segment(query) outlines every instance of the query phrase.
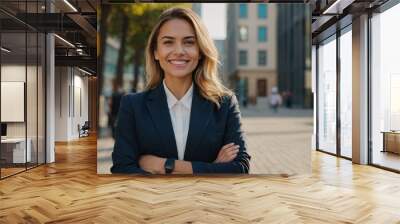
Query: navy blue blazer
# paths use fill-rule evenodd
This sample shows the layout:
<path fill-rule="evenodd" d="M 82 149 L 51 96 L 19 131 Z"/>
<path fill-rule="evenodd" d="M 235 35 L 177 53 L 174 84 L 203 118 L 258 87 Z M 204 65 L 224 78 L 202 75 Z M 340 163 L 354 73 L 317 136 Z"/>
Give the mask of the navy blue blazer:
<path fill-rule="evenodd" d="M 201 96 L 197 87 L 194 83 L 189 129 L 184 157 L 184 160 L 192 163 L 193 174 L 206 173 L 248 173 L 250 157 L 246 150 L 246 144 L 241 126 L 241 118 L 238 103 L 235 96 L 227 96 L 223 98 L 219 110 L 215 104 Z M 122 99 L 118 115 L 116 139 L 112 155 L 113 165 L 111 169 L 111 173 L 147 173 L 139 167 L 138 162 L 141 155 L 150 154 L 161 157 L 178 159 L 177 147 L 163 84 L 162 83 L 154 89 L 139 93 L 125 95 Z M 233 161 L 225 163 L 212 163 L 217 157 L 218 153 L 222 146 L 232 142 L 240 146 L 237 156 Z"/>

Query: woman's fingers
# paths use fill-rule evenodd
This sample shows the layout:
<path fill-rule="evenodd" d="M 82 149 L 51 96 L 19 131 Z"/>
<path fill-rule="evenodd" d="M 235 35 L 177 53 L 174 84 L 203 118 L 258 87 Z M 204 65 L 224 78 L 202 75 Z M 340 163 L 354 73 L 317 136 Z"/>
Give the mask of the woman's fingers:
<path fill-rule="evenodd" d="M 234 143 L 230 143 L 225 145 L 220 149 L 223 150 L 232 146 L 234 146 Z"/>
<path fill-rule="evenodd" d="M 224 153 L 234 150 L 240 146 L 236 145 L 232 144 L 234 145 L 230 145 L 220 150 L 223 151 Z"/>
<path fill-rule="evenodd" d="M 217 162 L 229 162 L 233 160 L 237 155 L 237 154 L 239 151 L 240 146 L 236 145 L 235 145 L 226 146 L 226 147 L 222 149 L 221 150 L 218 155 Z"/>
<path fill-rule="evenodd" d="M 223 149 L 220 151 L 218 156 L 222 158 L 223 159 L 227 157 L 228 155 L 229 157 L 229 154 L 235 150 L 235 147 L 233 146 L 231 147 L 230 147 Z"/>
<path fill-rule="evenodd" d="M 235 145 L 233 143 L 229 143 L 229 144 L 224 145 L 220 150 L 218 154 L 218 158 L 223 156 L 224 154 L 225 153 L 233 146 Z"/>
<path fill-rule="evenodd" d="M 233 160 L 235 158 L 236 158 L 237 155 L 239 151 L 239 149 L 237 148 L 227 153 L 226 161 L 227 160 L 229 162 Z"/>

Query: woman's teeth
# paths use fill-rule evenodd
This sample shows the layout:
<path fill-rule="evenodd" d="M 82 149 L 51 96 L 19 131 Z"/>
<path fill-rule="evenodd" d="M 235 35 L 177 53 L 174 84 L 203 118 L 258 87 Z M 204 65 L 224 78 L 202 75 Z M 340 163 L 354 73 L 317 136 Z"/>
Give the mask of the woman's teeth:
<path fill-rule="evenodd" d="M 188 63 L 186 62 L 188 61 L 180 60 L 170 60 L 169 62 L 172 64 L 181 65 Z"/>

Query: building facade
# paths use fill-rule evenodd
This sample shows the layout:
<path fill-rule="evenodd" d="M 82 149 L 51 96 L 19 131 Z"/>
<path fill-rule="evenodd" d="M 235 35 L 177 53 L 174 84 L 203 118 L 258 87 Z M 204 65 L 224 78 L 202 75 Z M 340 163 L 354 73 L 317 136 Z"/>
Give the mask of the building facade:
<path fill-rule="evenodd" d="M 237 4 L 228 4 L 227 9 L 227 66 L 226 71 L 230 81 L 231 86 L 235 89 L 241 103 L 248 103 L 256 104 L 258 100 L 264 100 L 270 93 L 272 88 L 277 86 L 276 57 L 276 48 L 277 44 L 276 35 L 276 5 L 261 3 L 257 4 L 251 3 L 241 3 Z"/>
<path fill-rule="evenodd" d="M 287 106 L 290 107 L 304 107 L 308 108 L 312 107 L 311 78 L 311 47 L 310 31 L 311 12 L 309 6 L 302 4 L 280 4 L 278 7 L 277 25 L 278 39 L 277 64 L 278 84 L 278 88 L 281 93 L 286 93 L 287 97 L 290 93 L 290 104 L 287 100 Z"/>

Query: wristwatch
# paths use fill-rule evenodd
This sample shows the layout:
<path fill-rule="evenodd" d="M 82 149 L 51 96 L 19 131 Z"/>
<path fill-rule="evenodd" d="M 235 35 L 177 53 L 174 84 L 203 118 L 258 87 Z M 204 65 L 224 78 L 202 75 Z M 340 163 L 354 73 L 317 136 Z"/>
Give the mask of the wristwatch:
<path fill-rule="evenodd" d="M 171 174 L 173 172 L 175 165 L 175 159 L 169 158 L 168 158 L 165 163 L 164 166 L 166 175 L 167 174 Z"/>

